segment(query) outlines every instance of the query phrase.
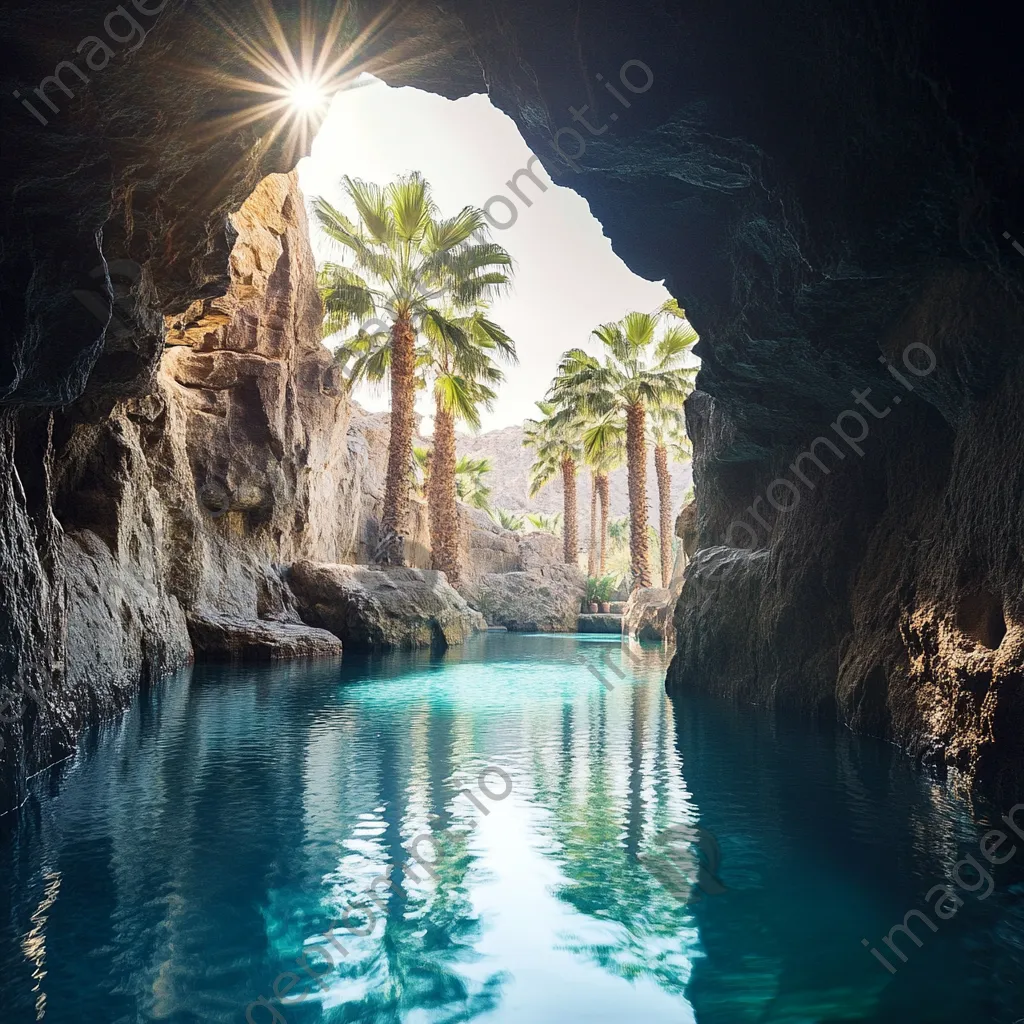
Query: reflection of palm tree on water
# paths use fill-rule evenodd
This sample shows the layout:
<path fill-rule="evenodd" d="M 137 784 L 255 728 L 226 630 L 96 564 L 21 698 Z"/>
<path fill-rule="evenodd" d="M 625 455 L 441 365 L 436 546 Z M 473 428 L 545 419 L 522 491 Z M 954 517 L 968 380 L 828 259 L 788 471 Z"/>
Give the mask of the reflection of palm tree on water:
<path fill-rule="evenodd" d="M 352 907 L 366 907 L 375 918 L 368 951 L 356 961 L 339 966 L 339 973 L 358 995 L 337 1010 L 331 1020 L 399 1024 L 412 1010 L 433 1010 L 433 1019 L 444 1024 L 467 1021 L 496 1007 L 504 977 L 496 973 L 481 985 L 466 978 L 457 968 L 478 958 L 474 948 L 481 929 L 467 894 L 467 876 L 474 861 L 467 842 L 472 829 L 473 808 L 461 812 L 452 792 L 451 722 L 435 716 L 427 722 L 426 771 L 411 771 L 410 779 L 424 779 L 432 817 L 431 841 L 417 844 L 418 864 L 404 844 L 427 829 L 410 830 L 409 789 L 398 784 L 403 774 L 395 769 L 401 756 L 390 733 L 381 735 L 381 773 L 380 796 L 386 825 L 379 842 L 389 869 L 388 884 L 377 884 L 375 899 L 364 893 L 352 901 Z M 359 929 L 364 913 L 353 915 L 352 926 Z"/>
<path fill-rule="evenodd" d="M 550 830 L 561 851 L 557 855 L 566 882 L 555 891 L 559 898 L 590 920 L 580 924 L 585 936 L 568 936 L 564 948 L 585 957 L 612 974 L 632 981 L 647 977 L 669 993 L 683 995 L 690 975 L 697 934 L 689 908 L 647 868 L 645 855 L 655 849 L 655 832 L 661 824 L 695 817 L 665 735 L 671 732 L 671 707 L 660 692 L 654 700 L 658 738 L 652 757 L 645 765 L 645 743 L 650 725 L 649 689 L 637 683 L 630 688 L 627 737 L 614 695 L 602 693 L 592 712 L 596 719 L 586 749 L 578 751 L 577 764 L 571 764 L 571 752 L 564 748 L 557 794 L 537 790 L 538 799 L 551 807 Z M 625 796 L 616 786 L 615 765 L 626 760 Z M 596 942 L 592 935 L 598 921 L 610 925 Z M 585 786 L 577 793 L 571 783 L 585 775 Z M 618 749 L 627 754 L 620 760 Z"/>

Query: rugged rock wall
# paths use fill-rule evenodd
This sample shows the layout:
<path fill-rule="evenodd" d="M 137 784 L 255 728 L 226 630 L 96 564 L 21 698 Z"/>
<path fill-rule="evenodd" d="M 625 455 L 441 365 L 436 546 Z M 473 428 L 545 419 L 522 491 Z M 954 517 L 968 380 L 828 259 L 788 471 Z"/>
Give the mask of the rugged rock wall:
<path fill-rule="evenodd" d="M 196 302 L 167 324 L 168 348 L 146 395 L 94 406 L 86 402 L 53 419 L 45 484 L 53 517 L 24 522 L 21 529 L 33 536 L 39 570 L 33 590 L 24 595 L 26 636 L 50 644 L 54 675 L 38 677 L 51 699 L 29 703 L 27 714 L 3 726 L 7 793 L 26 772 L 67 753 L 87 715 L 115 711 L 146 681 L 185 663 L 193 656 L 187 621 L 260 620 L 299 623 L 278 568 L 302 558 L 327 563 L 360 560 L 370 546 L 383 473 L 373 436 L 381 423 L 361 415 L 355 429 L 331 357 L 319 342 L 320 307 L 302 197 L 293 175 L 272 175 L 262 182 L 233 219 L 237 237 L 231 255 L 231 283 L 224 297 Z"/>
<path fill-rule="evenodd" d="M 982 324 L 947 297 L 927 296 L 885 347 L 916 392 L 894 381 L 873 380 L 871 401 L 881 417 L 848 402 L 865 416 L 866 436 L 852 448 L 829 425 L 844 411 L 841 405 L 798 445 L 783 446 L 755 455 L 724 404 L 697 393 L 686 410 L 696 450 L 700 545 L 677 608 L 678 652 L 669 674 L 669 685 L 710 689 L 763 705 L 787 706 L 838 719 L 858 730 L 895 740 L 937 767 L 954 766 L 999 788 L 1015 789 L 1024 777 L 1024 615 L 1019 504 L 1024 475 L 1020 454 L 1024 428 L 1015 400 L 1024 368 L 1017 354 L 994 352 L 1024 327 L 1015 304 L 991 293 Z M 919 379 L 902 365 L 899 353 L 916 340 L 935 352 L 935 372 Z M 791 468 L 821 435 L 836 443 L 835 451 L 820 442 L 800 463 L 806 482 Z M 854 439 L 865 433 L 858 421 L 847 416 L 840 425 Z"/>

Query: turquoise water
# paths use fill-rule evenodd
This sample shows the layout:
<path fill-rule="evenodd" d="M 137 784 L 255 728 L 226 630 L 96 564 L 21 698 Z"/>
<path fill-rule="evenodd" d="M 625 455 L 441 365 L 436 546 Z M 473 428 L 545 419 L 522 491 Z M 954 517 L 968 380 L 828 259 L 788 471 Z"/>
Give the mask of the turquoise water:
<path fill-rule="evenodd" d="M 448 653 L 260 669 L 199 668 L 140 697 L 123 720 L 92 730 L 72 762 L 35 779 L 32 799 L 0 825 L 0 1021 L 203 1024 L 250 1021 L 569 1024 L 816 1022 L 1014 1022 L 1024 1017 L 1024 846 L 972 894 L 962 888 L 958 914 L 925 928 L 893 976 L 860 943 L 866 936 L 874 947 L 950 870 L 1006 808 L 972 808 L 882 744 L 706 699 L 665 697 L 661 649 L 622 648 L 617 638 L 491 635 Z"/>

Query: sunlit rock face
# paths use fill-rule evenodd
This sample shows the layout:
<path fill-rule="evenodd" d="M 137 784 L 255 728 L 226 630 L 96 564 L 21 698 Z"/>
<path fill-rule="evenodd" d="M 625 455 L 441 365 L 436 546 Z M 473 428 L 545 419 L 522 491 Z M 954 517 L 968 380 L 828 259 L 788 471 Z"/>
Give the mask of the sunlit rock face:
<path fill-rule="evenodd" d="M 702 372 L 687 414 L 696 446 L 699 546 L 732 542 L 735 574 L 707 581 L 709 552 L 694 558 L 677 617 L 680 647 L 670 681 L 817 711 L 988 778 L 1019 779 L 1021 585 L 1019 351 L 1024 222 L 1016 37 L 986 5 L 699 4 L 523 3 L 411 2 L 382 17 L 376 4 L 350 7 L 343 39 L 363 33 L 353 62 L 390 80 L 456 95 L 485 90 L 512 117 L 553 177 L 584 195 L 621 256 L 641 275 L 666 280 L 701 333 Z M 263 98 L 226 90 L 224 75 L 259 79 L 232 38 L 268 41 L 254 5 L 230 5 L 227 25 L 187 0 L 132 0 L 144 38 L 120 24 L 107 65 L 62 74 L 74 98 L 49 85 L 43 123 L 19 103 L 88 37 L 104 33 L 109 4 L 77 0 L 56 19 L 45 5 L 9 5 L 0 15 L 7 47 L 3 165 L 10 195 L 0 273 L 0 501 L 4 517 L 0 635 L 3 679 L 55 684 L 51 709 L 4 733 L 13 750 L 30 733 L 32 768 L 61 753 L 89 704 L 74 687 L 85 686 L 104 710 L 137 683 L 145 635 L 160 634 L 165 664 L 183 656 L 185 619 L 158 595 L 171 594 L 182 608 L 216 593 L 249 609 L 261 592 L 254 571 L 221 554 L 227 533 L 259 536 L 260 560 L 312 546 L 319 525 L 295 523 L 276 537 L 290 503 L 318 499 L 300 456 L 302 410 L 288 400 L 290 374 L 318 367 L 304 357 L 280 372 L 258 363 L 273 341 L 273 324 L 259 325 L 252 341 L 188 350 L 158 369 L 167 320 L 184 333 L 217 317 L 216 298 L 228 293 L 236 229 L 230 219 L 266 173 L 291 169 L 286 132 L 266 142 L 268 121 L 222 126 L 217 118 Z M 113 681 L 74 683 L 76 650 L 96 645 L 65 579 L 88 578 L 89 530 L 159 596 L 128 587 L 103 615 L 139 619 L 137 653 L 110 654 Z M 847 409 L 865 416 L 864 456 L 845 446 L 787 513 L 769 505 L 766 489 Z M 184 438 L 250 437 L 280 445 L 271 460 L 252 447 L 233 465 L 183 454 Z M 220 386 L 246 380 L 254 395 L 282 397 L 257 423 L 240 407 L 219 418 Z M 511 167 L 507 181 L 493 183 L 522 217 L 545 217 L 543 193 Z M 76 293 L 117 291 L 118 320 L 105 329 Z M 146 565 L 147 534 L 170 534 L 186 557 Z M 901 361 L 911 343 L 934 351 L 935 371 L 913 378 Z M 277 0 L 287 36 L 299 22 L 297 2 Z M 111 535 L 111 502 L 139 507 Z M 332 523 L 315 543 L 343 547 L 344 529 Z M 21 753 L 2 761 L 5 785 L 23 770 Z M 854 402 L 867 389 L 881 419 Z M 883 355 L 914 387 L 908 391 L 878 358 Z M 341 402 L 326 382 L 316 403 Z M 363 502 L 361 485 L 350 485 L 352 508 Z M 309 5 L 324 22 L 333 4 Z"/>

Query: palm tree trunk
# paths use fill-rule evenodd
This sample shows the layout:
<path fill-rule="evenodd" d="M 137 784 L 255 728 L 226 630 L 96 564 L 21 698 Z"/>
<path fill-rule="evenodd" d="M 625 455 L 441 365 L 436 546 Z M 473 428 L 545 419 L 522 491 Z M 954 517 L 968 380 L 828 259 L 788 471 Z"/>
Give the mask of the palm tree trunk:
<path fill-rule="evenodd" d="M 650 563 L 648 529 L 648 511 L 646 483 L 645 407 L 639 402 L 627 407 L 627 432 L 626 445 L 630 519 L 631 568 L 633 576 L 633 588 L 648 588 L 652 585 Z"/>
<path fill-rule="evenodd" d="M 667 446 L 657 445 L 655 449 L 655 464 L 657 476 L 659 499 L 661 582 L 663 588 L 669 588 L 672 569 L 672 534 L 671 477 L 668 460 Z"/>
<path fill-rule="evenodd" d="M 563 524 L 563 554 L 564 562 L 568 564 L 575 564 L 578 550 L 577 510 L 576 463 L 572 458 L 561 459 L 561 468 L 563 484 L 564 505 Z"/>
<path fill-rule="evenodd" d="M 459 581 L 458 548 L 458 512 L 456 500 L 456 446 L 454 417 L 437 402 L 434 423 L 434 435 L 428 496 L 432 567 L 445 573 L 451 586 L 456 586 Z"/>
<path fill-rule="evenodd" d="M 380 528 L 380 535 L 375 561 L 384 565 L 404 565 L 404 539 L 407 521 L 414 422 L 415 376 L 415 333 L 408 319 L 399 317 L 391 328 L 391 414 L 389 447 L 383 511 Z"/>
<path fill-rule="evenodd" d="M 597 478 L 597 487 L 600 504 L 600 542 L 599 565 L 599 575 L 604 576 L 606 572 L 606 563 L 608 532 L 609 508 L 609 482 L 607 473 L 600 473 Z"/>
<path fill-rule="evenodd" d="M 591 500 L 590 517 L 590 529 L 588 555 L 588 576 L 593 577 L 596 571 L 597 547 L 597 474 L 591 471 L 590 480 L 590 496 Z"/>

